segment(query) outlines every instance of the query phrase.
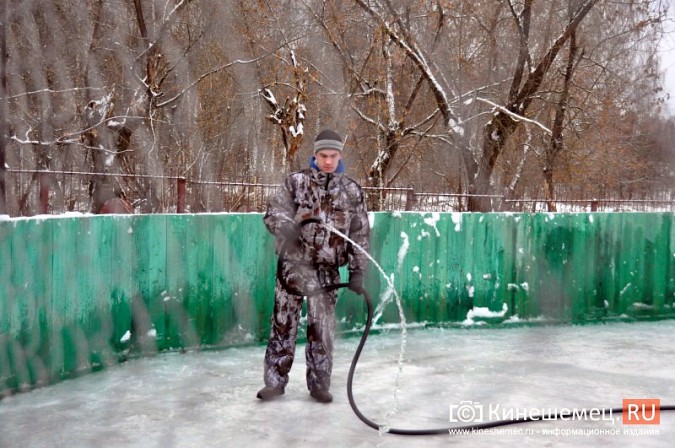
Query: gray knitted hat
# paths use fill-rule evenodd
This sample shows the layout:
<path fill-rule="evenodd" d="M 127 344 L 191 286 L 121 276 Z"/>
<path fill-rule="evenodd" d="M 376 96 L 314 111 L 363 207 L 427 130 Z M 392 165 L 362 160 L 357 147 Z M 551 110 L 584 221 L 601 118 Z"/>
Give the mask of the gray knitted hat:
<path fill-rule="evenodd" d="M 334 131 L 326 129 L 320 132 L 317 136 L 314 143 L 314 152 L 315 154 L 321 150 L 326 149 L 336 150 L 342 152 L 343 148 L 343 143 L 341 138 L 339 134 Z"/>

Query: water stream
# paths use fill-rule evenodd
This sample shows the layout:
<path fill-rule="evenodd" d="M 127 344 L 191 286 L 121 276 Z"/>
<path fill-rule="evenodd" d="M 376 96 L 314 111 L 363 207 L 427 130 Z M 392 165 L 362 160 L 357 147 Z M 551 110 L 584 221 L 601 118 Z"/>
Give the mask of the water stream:
<path fill-rule="evenodd" d="M 388 275 L 381 266 L 366 250 L 353 240 L 343 233 L 326 223 L 322 222 L 321 225 L 331 232 L 336 234 L 352 244 L 368 258 L 378 270 L 387 283 L 387 288 L 382 295 L 374 313 L 373 321 L 376 322 L 381 315 L 385 307 L 391 300 L 392 295 L 395 299 L 400 319 L 401 340 L 393 393 L 393 404 L 392 409 L 385 415 L 385 424 L 380 427 L 380 433 L 386 433 L 389 427 L 389 422 L 392 417 L 398 413 L 399 407 L 398 393 L 400 388 L 400 378 L 403 373 L 403 369 L 407 339 L 407 324 L 403 308 L 401 299 L 395 288 L 394 279 L 394 274 Z"/>

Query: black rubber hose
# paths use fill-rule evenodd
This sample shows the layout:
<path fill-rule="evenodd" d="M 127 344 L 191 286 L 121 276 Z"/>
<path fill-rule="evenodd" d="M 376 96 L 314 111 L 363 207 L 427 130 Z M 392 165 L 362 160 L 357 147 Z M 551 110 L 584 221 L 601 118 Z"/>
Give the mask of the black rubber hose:
<path fill-rule="evenodd" d="M 439 428 L 423 429 L 408 429 L 384 428 L 384 432 L 400 435 L 431 435 L 448 434 L 455 431 L 459 432 L 499 427 L 536 421 L 566 419 L 574 417 L 575 413 L 571 412 L 564 412 L 550 415 L 525 417 L 519 419 L 501 420 L 470 425 Z M 371 299 L 368 293 L 364 290 L 362 294 L 366 302 L 367 308 L 367 318 L 365 327 L 359 343 L 352 360 L 348 375 L 347 384 L 347 393 L 350 405 L 353 411 L 361 421 L 372 428 L 380 431 L 383 427 L 369 419 L 359 410 L 354 399 L 353 392 L 353 379 L 357 363 L 370 331 L 372 323 L 372 306 Z M 612 408 L 595 411 L 601 413 L 620 414 L 624 411 L 623 408 Z M 660 407 L 660 411 L 675 411 L 675 405 L 664 405 Z M 575 411 L 577 415 L 581 411 Z"/>
<path fill-rule="evenodd" d="M 571 419 L 581 411 L 571 412 L 564 412 L 539 416 L 533 416 L 507 420 L 500 420 L 470 425 L 425 429 L 409 429 L 385 428 L 369 419 L 358 409 L 353 394 L 353 379 L 357 364 L 371 328 L 373 315 L 371 297 L 364 289 L 362 293 L 367 307 L 367 317 L 364 329 L 350 366 L 347 382 L 347 394 L 351 408 L 360 420 L 370 427 L 379 431 L 383 428 L 386 433 L 401 435 L 435 435 L 492 428 L 523 423 L 548 420 Z M 290 292 L 303 296 L 309 296 L 349 286 L 349 283 L 339 283 L 325 286 L 312 291 L 304 292 L 291 289 L 280 274 L 283 258 L 288 242 L 282 249 L 278 262 L 277 271 L 277 276 L 282 286 Z M 595 411 L 600 413 L 619 414 L 624 412 L 624 408 L 609 408 Z M 307 218 L 300 223 L 301 227 L 310 223 L 324 224 L 317 218 Z M 659 407 L 660 411 L 675 411 L 675 405 L 663 405 Z"/>

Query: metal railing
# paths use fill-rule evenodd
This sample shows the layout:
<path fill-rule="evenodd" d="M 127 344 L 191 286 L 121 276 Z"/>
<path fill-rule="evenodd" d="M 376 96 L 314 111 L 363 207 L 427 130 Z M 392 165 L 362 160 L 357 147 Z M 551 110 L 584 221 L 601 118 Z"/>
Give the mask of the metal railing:
<path fill-rule="evenodd" d="M 6 178 L 8 211 L 14 216 L 71 212 L 91 213 L 91 182 L 98 177 L 113 178 L 122 193 L 117 200 L 127 201 L 134 212 L 181 213 L 226 212 L 264 212 L 268 201 L 280 185 L 257 182 L 233 182 L 190 179 L 179 176 L 161 176 L 142 174 L 120 174 L 49 170 L 8 169 Z M 582 198 L 558 197 L 551 201 L 539 198 L 509 198 L 499 195 L 479 195 L 490 200 L 494 211 L 534 212 L 547 212 L 549 203 L 554 203 L 558 212 L 609 211 L 675 211 L 675 191 L 666 190 L 652 193 L 651 197 L 629 198 Z M 419 192 L 411 187 L 363 187 L 369 211 L 382 211 L 466 212 L 469 198 L 479 196 L 459 193 Z"/>

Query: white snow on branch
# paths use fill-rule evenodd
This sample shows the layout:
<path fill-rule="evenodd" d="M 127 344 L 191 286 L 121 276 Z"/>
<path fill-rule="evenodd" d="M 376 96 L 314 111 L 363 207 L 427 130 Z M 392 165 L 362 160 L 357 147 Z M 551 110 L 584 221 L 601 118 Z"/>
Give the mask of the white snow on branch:
<path fill-rule="evenodd" d="M 168 14 L 164 13 L 163 21 L 166 21 L 178 11 L 186 2 L 186 0 L 181 0 L 181 1 L 177 3 L 174 7 Z M 166 5 L 170 4 L 168 3 L 168 1 Z"/>
<path fill-rule="evenodd" d="M 266 88 L 259 93 L 263 96 L 263 97 L 270 105 L 279 108 L 278 103 L 274 95 L 270 89 Z"/>
<path fill-rule="evenodd" d="M 50 93 L 57 94 L 68 93 L 87 90 L 105 90 L 101 88 L 89 87 L 82 87 L 80 88 L 74 88 L 58 90 L 51 89 L 47 88 L 28 92 L 24 92 L 19 94 L 13 95 L 6 97 L 6 99 L 14 99 L 19 98 L 25 96 L 43 93 Z"/>
<path fill-rule="evenodd" d="M 56 144 L 60 144 L 79 143 L 79 139 L 66 139 L 62 140 L 48 141 L 32 140 L 27 138 L 25 139 L 21 139 L 15 135 L 8 136 L 10 140 L 23 145 L 50 146 Z"/>
<path fill-rule="evenodd" d="M 438 104 L 438 106 L 442 111 L 444 118 L 448 121 L 447 126 L 452 129 L 453 125 L 449 122 L 453 117 L 453 115 L 447 93 L 434 74 L 422 51 L 420 50 L 412 39 L 409 41 L 406 36 L 402 36 L 393 28 L 392 23 L 388 21 L 368 2 L 361 0 L 357 0 L 357 3 L 379 23 L 385 30 L 391 39 L 397 43 L 401 48 L 413 61 L 430 85 Z M 377 2 L 377 6 L 381 7 Z"/>
<path fill-rule="evenodd" d="M 510 111 L 506 108 L 491 101 L 477 96 L 477 100 L 490 105 L 501 112 L 505 114 L 510 116 L 514 121 L 530 123 L 539 127 L 543 130 L 550 136 L 553 132 L 547 127 L 538 121 L 532 120 L 523 116 Z M 495 139 L 494 134 L 491 138 Z"/>
<path fill-rule="evenodd" d="M 464 127 L 460 124 L 453 118 L 452 117 L 449 121 L 449 125 L 453 132 L 461 136 L 465 135 L 464 134 Z"/>
<path fill-rule="evenodd" d="M 300 136 L 298 135 L 302 135 L 304 131 L 302 123 L 299 123 L 296 130 L 296 127 L 292 125 L 288 128 L 290 133 L 294 138 Z"/>

